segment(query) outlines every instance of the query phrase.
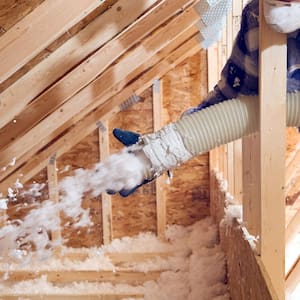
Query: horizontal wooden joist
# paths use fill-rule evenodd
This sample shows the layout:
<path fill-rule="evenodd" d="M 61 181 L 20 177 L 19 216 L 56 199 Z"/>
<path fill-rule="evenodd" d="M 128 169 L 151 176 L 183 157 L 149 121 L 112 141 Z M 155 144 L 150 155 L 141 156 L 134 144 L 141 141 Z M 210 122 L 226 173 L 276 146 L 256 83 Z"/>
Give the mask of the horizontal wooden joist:
<path fill-rule="evenodd" d="M 2 278 L 6 277 L 6 282 L 16 282 L 26 280 L 32 280 L 38 278 L 42 276 L 46 276 L 48 282 L 57 283 L 68 283 L 84 281 L 97 282 L 128 283 L 126 284 L 138 285 L 150 280 L 157 280 L 161 272 L 161 271 L 142 272 L 130 271 L 109 271 L 73 270 L 63 271 L 65 270 L 53 271 L 48 271 L 43 271 L 0 271 L 0 275 Z"/>
<path fill-rule="evenodd" d="M 46 0 L 28 15 L 15 25 L 8 31 L 0 37 L 0 59 L 1 63 L 0 74 L 0 83 L 2 82 L 19 69 L 44 49 L 62 34 L 92 11 L 102 4 L 104 0 L 84 0 L 75 2 L 70 0 Z"/>
<path fill-rule="evenodd" d="M 54 138 L 59 135 L 66 129 L 66 125 L 70 126 L 74 124 L 69 122 L 80 112 L 84 110 L 84 116 L 108 100 L 102 97 L 116 84 L 122 81 L 132 72 L 177 38 L 182 33 L 195 24 L 199 17 L 192 8 L 180 13 L 166 25 L 158 30 L 152 35 L 143 40 L 143 42 L 120 60 L 118 64 L 113 65 L 87 87 L 83 89 L 24 135 L 12 143 L 0 152 L 0 166 L 8 166 L 14 157 L 16 161 L 33 148 L 36 153 L 46 145 Z M 10 167 L 10 170 L 16 169 L 16 165 Z"/>
<path fill-rule="evenodd" d="M 138 6 L 135 1 L 120 0 L 90 23 L 82 30 L 66 42 L 45 59 L 37 65 L 26 74 L 0 94 L 0 112 L 1 116 L 0 123 L 0 129 L 9 122 L 15 120 L 16 123 L 12 123 L 4 130 L 8 131 L 12 131 L 17 135 L 18 131 L 17 122 L 24 127 L 27 123 L 22 123 L 34 109 L 38 109 L 37 104 L 31 105 L 32 109 L 18 117 L 18 115 L 26 106 L 30 102 L 70 70 L 109 41 L 132 23 L 158 0 L 140 0 Z M 111 55 L 116 55 L 120 51 L 119 55 L 123 54 L 118 47 Z M 60 83 L 55 85 L 56 89 L 60 88 L 64 81 L 61 80 Z M 47 92 L 40 99 L 51 97 Z M 99 68 L 99 72 L 103 71 L 98 64 L 96 69 Z M 2 140 L 2 144 L 8 143 L 8 140 Z M 104 56 L 104 48 L 99 54 Z M 123 44 L 124 50 L 126 50 L 126 44 Z M 116 38 L 115 43 L 120 40 Z M 118 26 L 114 26 L 117 22 Z M 133 23 L 132 27 L 136 26 Z M 78 67 L 78 72 L 81 73 Z"/>
<path fill-rule="evenodd" d="M 126 87 L 127 81 L 123 81 L 109 90 L 106 103 L 99 106 L 96 110 L 80 120 L 72 129 L 48 147 L 38 154 L 34 155 L 30 153 L 23 162 L 27 162 L 18 171 L 11 174 L 1 183 L 1 191 L 6 192 L 8 187 L 13 187 L 18 177 L 23 183 L 29 180 L 47 165 L 49 157 L 55 153 L 58 157 L 70 149 L 86 136 L 96 129 L 96 122 L 99 120 L 103 121 L 108 120 L 116 113 L 120 111 L 119 105 L 126 99 L 133 94 L 139 94 L 152 85 L 154 79 L 162 76 L 188 57 L 197 53 L 200 48 L 197 38 L 193 37 L 181 46 L 180 45 L 183 41 L 185 34 L 176 40 L 149 61 L 134 72 L 131 77 L 127 78 L 128 82 L 135 78 L 137 78 Z M 195 34 L 196 30 L 192 27 L 188 35 Z M 145 70 L 149 70 L 138 77 L 139 73 Z M 113 95 L 112 99 L 109 95 Z"/>
<path fill-rule="evenodd" d="M 119 294 L 101 294 L 99 293 L 95 294 L 87 293 L 89 294 L 69 293 L 63 293 L 51 294 L 47 293 L 43 294 L 37 294 L 22 293 L 18 294 L 0 294 L 0 300 L 18 300 L 22 299 L 39 300 L 80 300 L 84 299 L 85 300 L 111 300 L 134 299 L 143 299 L 145 295 L 141 294 L 131 294 L 127 293 Z"/>
<path fill-rule="evenodd" d="M 39 300 L 64 300 L 68 299 L 73 300 L 111 300 L 134 299 L 143 299 L 145 295 L 141 294 L 131 294 L 127 293 L 119 294 L 101 294 L 99 293 L 95 294 L 87 293 L 89 294 L 69 293 L 63 293 L 51 294 L 47 293 L 43 294 L 37 294 L 22 293 L 18 294 L 0 294 L 0 300 L 18 300 L 22 299 Z"/>
<path fill-rule="evenodd" d="M 114 265 L 126 264 L 131 263 L 140 263 L 159 258 L 164 258 L 166 259 L 175 254 L 171 252 L 108 252 L 104 254 Z M 74 261 L 84 261 L 89 258 L 91 258 L 89 254 L 85 252 L 69 252 L 67 253 L 59 254 L 55 254 L 54 258 L 57 259 L 62 260 L 66 259 Z"/>

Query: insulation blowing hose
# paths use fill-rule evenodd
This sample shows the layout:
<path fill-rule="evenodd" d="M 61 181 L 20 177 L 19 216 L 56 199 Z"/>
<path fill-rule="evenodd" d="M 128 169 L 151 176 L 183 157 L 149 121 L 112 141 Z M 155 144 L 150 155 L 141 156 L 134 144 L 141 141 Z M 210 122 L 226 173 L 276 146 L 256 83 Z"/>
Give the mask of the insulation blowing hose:
<path fill-rule="evenodd" d="M 151 162 L 151 175 L 148 174 L 148 178 L 157 176 L 161 174 L 165 171 L 171 169 L 192 158 L 202 153 L 208 152 L 218 146 L 229 143 L 242 137 L 258 131 L 259 119 L 259 102 L 257 96 L 243 96 L 243 97 L 222 102 L 186 116 L 179 120 L 164 127 L 157 132 L 152 134 L 143 136 L 142 139 L 144 146 L 143 150 L 146 156 Z M 286 118 L 287 127 L 300 127 L 300 92 L 287 93 Z"/>

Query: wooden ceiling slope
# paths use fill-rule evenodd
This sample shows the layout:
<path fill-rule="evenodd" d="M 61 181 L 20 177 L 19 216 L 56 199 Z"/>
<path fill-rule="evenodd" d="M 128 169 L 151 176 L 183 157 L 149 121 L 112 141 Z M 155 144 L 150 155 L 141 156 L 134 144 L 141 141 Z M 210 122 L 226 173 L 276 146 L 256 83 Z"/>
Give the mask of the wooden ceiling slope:
<path fill-rule="evenodd" d="M 0 93 L 1 93 L 19 79 L 25 74 L 55 51 L 67 41 L 76 34 L 80 31 L 109 8 L 117 2 L 117 0 L 106 0 L 104 3 L 87 15 L 79 22 L 77 23 L 69 29 L 57 39 L 43 50 L 36 56 L 6 80 L 0 84 Z M 4 8 L 2 8 L 0 4 L 0 24 L 1 28 L 7 29 L 0 33 L 0 36 L 6 32 L 20 20 L 30 12 L 34 10 L 37 6 L 45 0 L 5 0 L 1 3 L 4 3 Z M 68 59 L 62 62 L 65 64 L 71 62 Z M 28 9 L 25 8 L 28 6 Z M 14 20 L 14 23 L 11 21 Z"/>
<path fill-rule="evenodd" d="M 60 35 L 69 29 L 89 13 L 102 4 L 103 0 L 87 0 L 77 1 L 76 5 L 70 5 L 71 1 L 55 0 L 50 1 L 45 1 L 34 10 L 28 16 L 24 18 L 14 26 L 5 34 L 1 37 L 0 44 L 0 59 L 1 63 L 0 76 L 0 83 L 7 79 L 11 75 L 29 61 L 52 42 L 57 39 Z"/>
<path fill-rule="evenodd" d="M 199 20 L 199 16 L 192 7 L 199 1 L 185 0 L 166 0 L 156 1 L 152 0 L 134 1 L 119 0 L 102 14 L 0 94 L 0 114 L 7 119 L 1 120 L 0 143 L 0 168 L 1 192 L 5 192 L 19 178 L 24 183 L 45 166 L 52 155 L 60 156 L 96 128 L 99 120 L 104 121 L 122 109 L 122 103 L 134 93 L 139 94 L 151 85 L 155 79 L 160 77 L 186 58 L 200 50 L 196 28 L 192 26 Z M 50 22 L 46 17 L 43 22 Z M 134 9 L 131 3 L 136 3 Z"/>

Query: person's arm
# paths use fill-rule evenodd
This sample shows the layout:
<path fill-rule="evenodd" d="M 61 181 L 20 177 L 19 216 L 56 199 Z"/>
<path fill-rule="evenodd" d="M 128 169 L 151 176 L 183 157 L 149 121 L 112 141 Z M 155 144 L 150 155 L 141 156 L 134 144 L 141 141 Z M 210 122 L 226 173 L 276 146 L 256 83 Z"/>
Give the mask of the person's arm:
<path fill-rule="evenodd" d="M 228 100 L 236 98 L 239 94 L 248 95 L 258 95 L 258 11 L 258 0 L 253 0 L 243 10 L 241 22 L 241 26 L 234 43 L 231 54 L 224 67 L 221 73 L 221 78 L 212 91 L 208 93 L 207 97 L 196 107 L 188 110 L 188 114 L 216 104 Z"/>

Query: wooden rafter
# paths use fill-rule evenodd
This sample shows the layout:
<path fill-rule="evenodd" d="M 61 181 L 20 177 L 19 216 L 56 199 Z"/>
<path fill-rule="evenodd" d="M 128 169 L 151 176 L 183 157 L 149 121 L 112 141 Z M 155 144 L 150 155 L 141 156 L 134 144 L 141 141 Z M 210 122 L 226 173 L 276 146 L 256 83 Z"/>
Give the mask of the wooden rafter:
<path fill-rule="evenodd" d="M 191 6 L 187 11 L 183 11 L 162 28 L 158 30 L 152 35 L 143 40 L 141 44 L 135 48 L 117 64 L 112 66 L 88 86 L 74 96 L 24 135 L 12 143 L 0 152 L 0 166 L 8 166 L 14 156 L 17 160 L 27 152 L 33 149 L 37 152 L 46 145 L 55 137 L 59 135 L 71 125 L 72 118 L 79 115 L 83 117 L 107 100 L 103 97 L 111 87 L 125 79 L 128 75 L 177 38 L 182 33 L 190 28 L 199 18 Z M 16 168 L 16 166 L 12 166 L 11 170 Z"/>
<path fill-rule="evenodd" d="M 188 57 L 198 52 L 200 48 L 197 38 L 192 38 L 181 46 L 180 43 L 183 42 L 182 37 L 178 37 L 179 42 L 175 40 L 170 46 L 166 48 L 160 53 L 161 57 L 158 55 L 154 57 L 146 64 L 142 66 L 140 72 L 144 69 L 149 70 L 126 87 L 127 82 L 123 82 L 116 87 L 112 88 L 115 92 L 121 92 L 114 96 L 96 110 L 80 121 L 68 132 L 37 155 L 33 155 L 26 157 L 25 164 L 16 172 L 7 177 L 1 184 L 1 192 L 6 191 L 8 187 L 13 186 L 18 177 L 24 182 L 26 182 L 46 166 L 48 157 L 54 152 L 58 157 L 70 149 L 82 139 L 96 129 L 96 122 L 99 120 L 104 121 L 108 119 L 114 114 L 120 111 L 119 105 L 132 94 L 140 94 L 151 85 L 154 79 L 162 76 L 179 63 Z M 191 33 L 195 33 L 197 29 L 191 29 Z M 137 74 L 133 74 L 132 78 L 135 78 Z M 160 58 L 164 58 L 160 63 Z M 167 52 L 168 49 L 171 53 Z M 176 50 L 172 52 L 175 48 Z"/>
<path fill-rule="evenodd" d="M 131 294 L 127 293 L 119 294 L 104 294 L 100 293 L 94 294 L 89 293 L 89 294 L 85 293 L 85 294 L 64 293 L 58 294 L 47 294 L 39 295 L 33 294 L 24 293 L 20 294 L 1 294 L 0 296 L 2 299 L 11 300 L 27 299 L 34 300 L 66 300 L 64 299 L 80 300 L 84 299 L 85 300 L 111 300 L 134 299 L 139 299 L 144 298 L 143 294 Z"/>
<path fill-rule="evenodd" d="M 26 105 L 50 86 L 68 71 L 79 63 L 89 55 L 101 47 L 133 22 L 158 0 L 146 0 L 140 1 L 140 5 L 136 5 L 134 1 L 119 0 L 117 3 L 89 24 L 77 34 L 65 43 L 40 63 L 3 92 L 0 96 L 0 111 L 1 113 L 0 128 L 15 118 L 16 123 L 12 123 L 4 129 L 7 131 L 13 131 L 16 135 L 20 130 L 16 125 L 20 122 L 21 127 L 27 126 L 24 122 L 32 112 L 38 109 L 38 101 L 31 105 L 31 109 L 25 110 L 19 117 L 18 115 L 26 106 Z M 50 99 L 51 94 L 56 97 L 55 90 L 57 95 L 65 81 L 62 81 L 54 87 L 55 91 L 50 90 L 38 99 L 42 102 L 42 99 Z M 123 44 L 124 49 L 115 48 L 111 54 L 117 56 L 118 50 L 120 55 L 127 49 Z M 4 141 L 2 132 L 2 140 L 2 145 L 9 141 L 9 136 Z M 97 65 L 99 73 L 102 71 L 101 65 Z M 77 68 L 77 72 L 73 74 L 81 73 L 82 69 Z M 103 57 L 104 49 L 98 54 Z M 115 39 L 115 44 L 120 40 Z M 106 59 L 106 64 L 110 62 Z M 117 22 L 118 26 L 114 26 Z"/>
<path fill-rule="evenodd" d="M 299 284 L 300 280 L 300 256 L 299 256 L 293 267 L 290 271 L 286 279 L 286 290 L 291 293 L 296 289 Z"/>
<path fill-rule="evenodd" d="M 44 49 L 52 42 L 71 27 L 100 5 L 101 5 L 103 1 L 95 0 L 84 0 L 75 2 L 70 0 L 46 0 L 34 10 L 4 34 L 0 37 L 0 59 L 1 63 L 0 76 L 0 83 L 2 82 L 19 69 L 42 50 Z"/>
<path fill-rule="evenodd" d="M 133 72 L 115 87 L 110 89 L 103 98 L 109 100 L 110 97 L 114 97 L 109 101 L 110 105 L 105 105 L 104 109 L 101 108 L 104 115 L 110 111 L 111 111 L 110 116 L 120 111 L 118 105 L 137 91 L 144 91 L 145 79 L 150 86 L 154 79 L 164 74 L 165 70 L 168 70 L 187 57 L 194 48 L 191 46 L 191 51 L 187 46 L 191 45 L 189 41 L 186 46 L 179 47 L 179 46 L 186 41 L 197 32 L 197 29 L 192 27 L 191 29 L 179 36 L 176 40 L 166 47 L 156 55 L 151 58 L 147 63 L 142 65 Z M 77 133 L 75 129 L 73 136 L 64 136 L 54 143 L 57 146 L 52 145 L 45 151 L 42 152 L 47 156 L 35 156 L 33 152 L 29 152 L 17 161 L 15 165 L 16 169 L 26 162 L 36 160 L 35 166 L 41 165 L 38 162 L 39 160 L 43 162 L 45 158 L 55 152 L 56 152 L 58 156 L 71 146 L 77 143 L 85 136 L 84 132 L 90 132 L 94 129 L 90 129 L 84 121 L 82 126 L 74 126 L 80 128 Z M 35 169 L 31 163 L 31 167 L 21 169 L 8 180 L 4 181 L 13 184 L 12 178 L 21 178 L 25 183 L 35 173 Z M 9 169 L 1 174 L 0 175 L 0 181 L 12 174 Z M 72 123 L 76 123 L 81 120 L 81 116 L 77 115 L 75 120 L 74 118 Z M 152 68 L 157 63 L 163 58 L 167 58 L 159 64 L 159 68 Z M 134 80 L 137 83 L 125 88 L 127 83 Z M 2 181 L 1 187 L 4 190 L 9 186 Z M 151 71 L 139 77 L 144 71 L 149 69 L 151 68 Z M 97 120 L 94 115 L 94 123 L 92 123 L 92 128 L 94 128 L 94 124 Z M 194 38 L 193 44 L 197 45 L 197 40 Z M 180 48 L 172 54 L 169 54 L 173 51 L 178 48 Z M 118 96 L 113 96 L 122 91 Z M 53 152 L 47 153 L 48 149 Z M 177 57 L 178 52 L 181 56 Z M 151 78 L 147 81 L 147 77 Z M 182 52 L 181 49 L 185 49 Z"/>
<path fill-rule="evenodd" d="M 259 1 L 260 9 L 259 24 L 259 107 L 259 143 L 257 144 L 258 154 L 256 158 L 253 173 L 259 180 L 258 185 L 253 187 L 256 191 L 258 197 L 250 199 L 252 202 L 253 212 L 252 217 L 256 222 L 257 231 L 251 233 L 260 237 L 258 248 L 258 252 L 261 256 L 261 259 L 275 289 L 279 299 L 284 299 L 285 290 L 284 287 L 284 271 L 285 249 L 284 245 L 285 223 L 285 219 L 284 210 L 285 206 L 284 189 L 285 154 L 286 110 L 286 77 L 285 73 L 286 67 L 286 36 L 271 29 L 266 23 L 263 13 L 263 2 Z M 274 119 L 276 119 L 276 126 L 274 126 Z"/>
<path fill-rule="evenodd" d="M 140 284 L 149 280 L 154 280 L 158 278 L 161 272 L 161 271 L 144 272 L 126 271 L 102 271 L 80 270 L 81 271 L 74 270 L 70 270 L 66 271 L 62 270 L 56 271 L 48 271 L 15 271 L 9 272 L 7 280 L 9 282 L 15 282 L 25 280 L 30 280 L 38 278 L 46 274 L 48 282 L 57 283 L 68 283 L 81 281 L 98 282 L 112 282 L 117 283 Z M 0 276 L 3 277 L 6 272 L 0 271 Z"/>

